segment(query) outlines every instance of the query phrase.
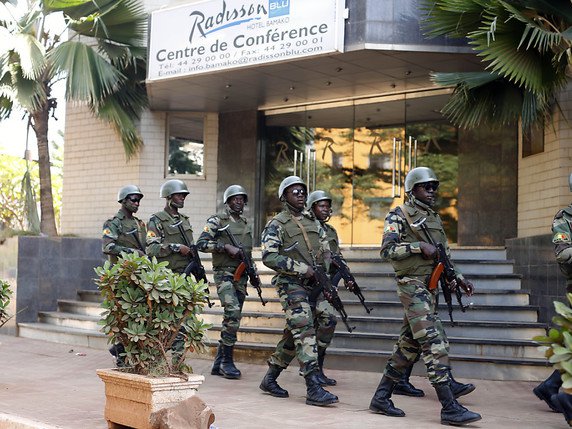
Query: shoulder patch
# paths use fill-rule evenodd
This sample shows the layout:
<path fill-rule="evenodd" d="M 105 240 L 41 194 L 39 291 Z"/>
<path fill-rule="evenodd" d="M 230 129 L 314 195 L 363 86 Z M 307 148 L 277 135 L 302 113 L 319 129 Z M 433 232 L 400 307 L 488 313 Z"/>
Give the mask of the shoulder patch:
<path fill-rule="evenodd" d="M 563 232 L 559 232 L 555 234 L 553 238 L 553 243 L 561 243 L 566 242 L 566 243 L 570 242 L 570 238 L 569 234 Z"/>
<path fill-rule="evenodd" d="M 398 232 L 396 226 L 392 224 L 389 224 L 384 227 L 384 234 L 387 233 L 396 233 Z"/>
<path fill-rule="evenodd" d="M 156 236 L 155 232 L 151 230 L 148 230 L 147 233 L 147 238 L 155 238 Z"/>

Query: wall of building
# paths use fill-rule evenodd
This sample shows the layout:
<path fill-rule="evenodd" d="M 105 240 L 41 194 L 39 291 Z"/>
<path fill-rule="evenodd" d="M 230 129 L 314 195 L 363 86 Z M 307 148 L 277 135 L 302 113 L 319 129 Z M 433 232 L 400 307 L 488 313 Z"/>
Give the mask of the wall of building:
<path fill-rule="evenodd" d="M 572 200 L 572 195 L 569 190 L 568 177 L 572 170 L 572 128 L 569 122 L 572 117 L 572 84 L 560 94 L 558 99 L 562 112 L 555 108 L 554 122 L 545 126 L 545 143 L 543 152 L 522 159 L 522 141 L 519 146 L 518 197 L 518 236 L 522 237 L 549 234 L 552 220 L 556 212 L 561 208 L 569 205 Z"/>
<path fill-rule="evenodd" d="M 517 201 L 517 127 L 509 127 L 493 131 L 483 127 L 475 130 L 459 130 L 458 201 L 458 244 L 468 246 L 504 246 L 505 239 L 516 237 L 517 218 L 515 208 Z"/>
<path fill-rule="evenodd" d="M 137 184 L 145 195 L 137 216 L 147 221 L 151 214 L 162 209 L 165 201 L 158 197 L 160 186 L 165 180 L 166 112 L 144 112 L 139 127 L 145 145 L 136 156 L 127 162 L 121 141 L 109 126 L 93 118 L 88 109 L 81 106 L 67 108 L 66 117 L 63 194 L 62 200 L 61 232 L 65 235 L 75 235 L 85 237 L 100 237 L 103 222 L 117 212 L 120 207 L 116 200 L 118 189 L 127 184 Z M 205 138 L 204 177 L 200 178 L 178 177 L 186 182 L 190 192 L 183 212 L 190 216 L 194 229 L 200 231 L 205 220 L 215 209 L 216 203 L 218 128 L 218 114 L 205 114 Z"/>

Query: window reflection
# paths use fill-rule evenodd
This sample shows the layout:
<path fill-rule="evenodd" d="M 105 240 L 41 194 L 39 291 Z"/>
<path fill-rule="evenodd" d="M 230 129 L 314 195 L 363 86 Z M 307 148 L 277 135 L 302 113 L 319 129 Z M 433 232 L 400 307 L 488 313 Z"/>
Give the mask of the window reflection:
<path fill-rule="evenodd" d="M 204 176 L 204 116 L 200 114 L 190 113 L 171 113 L 168 117 L 168 143 L 167 176 L 185 175 L 200 176 Z"/>

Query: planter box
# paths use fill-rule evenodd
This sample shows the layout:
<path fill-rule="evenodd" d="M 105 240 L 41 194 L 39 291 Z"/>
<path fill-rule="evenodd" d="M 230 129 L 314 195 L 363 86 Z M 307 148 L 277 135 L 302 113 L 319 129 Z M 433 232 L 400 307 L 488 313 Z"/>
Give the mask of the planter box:
<path fill-rule="evenodd" d="M 201 375 L 190 374 L 188 381 L 175 377 L 156 378 L 122 372 L 116 369 L 101 369 L 96 371 L 98 375 L 105 384 L 106 403 L 104 416 L 108 423 L 108 428 L 117 428 L 123 425 L 138 429 L 152 429 L 148 419 L 152 413 L 164 408 L 171 407 L 197 393 L 199 387 L 203 382 L 205 378 Z"/>

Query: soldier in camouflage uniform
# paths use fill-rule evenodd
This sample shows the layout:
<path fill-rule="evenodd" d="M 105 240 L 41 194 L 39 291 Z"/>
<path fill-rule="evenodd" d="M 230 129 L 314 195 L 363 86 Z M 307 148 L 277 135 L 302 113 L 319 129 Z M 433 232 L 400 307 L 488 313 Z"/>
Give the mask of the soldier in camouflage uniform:
<path fill-rule="evenodd" d="M 284 204 L 284 210 L 269 221 L 262 233 L 262 258 L 265 265 L 277 272 L 271 283 L 276 287 L 280 301 L 286 317 L 286 327 L 282 338 L 268 361 L 269 368 L 260 385 L 262 390 L 276 397 L 288 397 L 288 392 L 280 387 L 276 381 L 281 371 L 287 367 L 296 356 L 302 366 L 307 388 L 306 404 L 323 406 L 338 402 L 338 397 L 323 389 L 318 376 L 319 372 L 318 358 L 314 320 L 318 318 L 325 299 L 322 292 L 313 287 L 314 270 L 313 265 L 317 263 L 328 265 L 324 258 L 329 254 L 329 250 L 324 229 L 305 209 L 307 190 L 305 183 L 298 176 L 289 176 L 282 181 L 279 187 L 278 196 Z"/>
<path fill-rule="evenodd" d="M 233 361 L 233 348 L 237 340 L 237 334 L 240 324 L 243 305 L 246 294 L 247 272 L 243 271 L 241 277 L 235 282 L 234 275 L 241 262 L 240 253 L 245 251 L 251 256 L 252 244 L 252 230 L 246 219 L 242 214 L 248 199 L 246 191 L 241 185 L 230 185 L 223 194 L 223 201 L 226 207 L 224 211 L 214 215 L 209 218 L 197 242 L 197 248 L 203 252 L 209 252 L 213 254 L 213 260 L 214 280 L 217 285 L 217 293 L 224 311 L 221 333 L 216 357 L 210 374 L 219 375 L 231 379 L 240 379 L 241 373 L 236 367 Z M 232 245 L 228 233 L 235 237 L 237 243 L 242 244 L 242 249 Z"/>
<path fill-rule="evenodd" d="M 146 230 L 144 222 L 133 215 L 138 211 L 140 202 L 143 197 L 141 190 L 136 185 L 128 185 L 121 188 L 118 193 L 117 199 L 121 207 L 114 217 L 107 220 L 103 226 L 102 250 L 107 256 L 111 263 L 116 263 L 121 252 L 144 254 L 145 248 L 143 244 L 145 240 Z"/>
<path fill-rule="evenodd" d="M 330 303 L 324 300 L 320 309 L 321 317 L 316 324 L 316 339 L 318 350 L 319 377 L 322 384 L 332 386 L 337 384 L 336 380 L 326 376 L 323 371 L 323 366 L 327 348 L 330 344 L 333 338 L 337 320 L 334 310 Z M 320 223 L 324 229 L 329 246 L 330 251 L 335 254 L 340 254 L 339 241 L 338 234 L 334 227 L 327 223 L 332 213 L 331 206 L 331 198 L 323 191 L 317 190 L 309 194 L 307 204 L 312 214 Z M 329 275 L 332 276 L 337 272 L 335 266 L 331 263 Z"/>
<path fill-rule="evenodd" d="M 166 205 L 163 211 L 158 212 L 152 215 L 147 225 L 146 252 L 149 257 L 156 257 L 159 262 L 167 261 L 170 269 L 176 273 L 183 274 L 188 264 L 192 249 L 184 243 L 194 245 L 193 232 L 187 216 L 178 211 L 183 208 L 185 199 L 189 193 L 187 186 L 182 180 L 172 179 L 165 182 L 160 189 L 160 197 L 166 199 Z M 172 346 L 174 360 L 179 359 L 184 347 L 184 330 L 181 330 Z"/>
<path fill-rule="evenodd" d="M 566 285 L 567 293 L 572 293 L 572 204 L 560 211 L 556 214 L 552 223 L 552 241 L 557 262 L 561 271 L 566 279 Z M 545 401 L 550 408 L 556 412 L 563 412 L 567 422 L 572 426 L 572 396 L 564 392 L 558 393 L 563 382 L 559 371 L 555 370 L 548 378 L 533 389 L 534 394 L 540 399 Z M 569 177 L 569 184 L 570 190 L 572 193 L 572 173 Z"/>
<path fill-rule="evenodd" d="M 134 185 L 126 185 L 120 189 L 117 196 L 117 200 L 121 205 L 121 207 L 114 217 L 106 220 L 103 226 L 102 241 L 102 252 L 107 255 L 110 263 L 116 263 L 121 252 L 144 254 L 145 248 L 144 244 L 146 233 L 145 223 L 133 215 L 138 211 L 140 202 L 144 195 L 138 186 Z M 121 367 L 125 366 L 123 353 L 125 352 L 123 344 L 117 343 L 110 347 L 109 351 L 115 358 L 117 367 Z"/>
<path fill-rule="evenodd" d="M 427 288 L 429 279 L 434 267 L 438 249 L 423 237 L 421 232 L 411 226 L 423 218 L 434 241 L 443 243 L 448 254 L 447 240 L 440 217 L 432 208 L 435 203 L 439 182 L 431 168 L 419 167 L 411 170 L 406 176 L 405 187 L 408 199 L 405 204 L 390 211 L 385 219 L 381 254 L 382 258 L 391 262 L 397 277 L 397 292 L 405 311 L 405 316 L 399 338 L 388 361 L 381 381 L 370 403 L 370 410 L 390 416 L 401 417 L 406 413 L 395 407 L 390 398 L 395 386 L 415 360 L 419 351 L 426 366 L 428 377 L 435 390 L 442 405 L 441 416 L 441 424 L 461 425 L 480 420 L 482 416 L 467 409 L 458 403 L 451 388 L 448 351 L 449 346 L 437 312 L 436 301 L 438 290 L 431 291 Z M 470 296 L 474 291 L 473 285 L 455 268 L 456 280 L 449 285 L 451 288 L 460 287 Z"/>

